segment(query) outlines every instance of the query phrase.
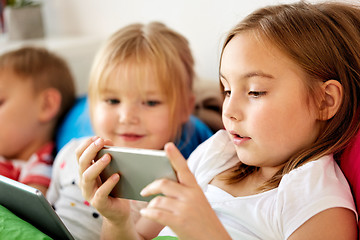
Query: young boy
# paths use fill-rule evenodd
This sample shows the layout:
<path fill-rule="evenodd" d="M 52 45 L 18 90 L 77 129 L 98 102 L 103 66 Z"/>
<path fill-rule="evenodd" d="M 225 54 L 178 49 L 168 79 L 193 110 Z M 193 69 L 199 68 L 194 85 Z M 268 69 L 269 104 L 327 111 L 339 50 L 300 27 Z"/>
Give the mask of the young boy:
<path fill-rule="evenodd" d="M 65 61 L 61 58 L 43 48 L 27 47 L 5 53 L 0 56 L 0 174 L 23 183 L 34 187 L 46 194 L 50 181 L 54 149 L 54 134 L 58 123 L 72 105 L 75 99 L 75 89 L 73 77 Z"/>

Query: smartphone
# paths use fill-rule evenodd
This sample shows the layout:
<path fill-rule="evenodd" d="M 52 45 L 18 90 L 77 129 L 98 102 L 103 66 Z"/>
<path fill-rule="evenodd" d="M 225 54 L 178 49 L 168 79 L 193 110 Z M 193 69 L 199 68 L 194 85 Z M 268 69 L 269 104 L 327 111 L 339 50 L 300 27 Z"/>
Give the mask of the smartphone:
<path fill-rule="evenodd" d="M 107 153 L 111 155 L 111 161 L 107 167 L 103 171 L 100 175 L 100 177 L 103 182 L 107 180 L 113 173 L 120 173 L 120 180 L 111 192 L 110 196 L 115 197 L 143 201 L 149 201 L 158 195 L 155 195 L 144 197 L 140 195 L 141 190 L 156 179 L 166 178 L 178 182 L 176 174 L 168 158 L 163 150 L 159 150 L 141 149 L 110 146 L 106 146 L 97 153 L 96 160 Z"/>

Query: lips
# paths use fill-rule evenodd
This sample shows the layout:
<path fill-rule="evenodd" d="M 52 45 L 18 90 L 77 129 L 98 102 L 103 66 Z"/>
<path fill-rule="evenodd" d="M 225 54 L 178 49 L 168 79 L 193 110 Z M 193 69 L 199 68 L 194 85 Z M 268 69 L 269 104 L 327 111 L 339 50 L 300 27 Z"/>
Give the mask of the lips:
<path fill-rule="evenodd" d="M 232 130 L 228 132 L 235 138 L 245 138 L 239 134 L 235 131 Z"/>
<path fill-rule="evenodd" d="M 242 136 L 238 134 L 234 131 L 229 131 L 230 135 L 231 134 L 233 141 L 234 144 L 238 146 L 241 145 L 251 139 L 250 137 Z"/>
<path fill-rule="evenodd" d="M 137 141 L 143 138 L 144 136 L 145 135 L 141 135 L 132 133 L 123 133 L 125 134 L 120 134 L 120 137 L 125 141 Z"/>

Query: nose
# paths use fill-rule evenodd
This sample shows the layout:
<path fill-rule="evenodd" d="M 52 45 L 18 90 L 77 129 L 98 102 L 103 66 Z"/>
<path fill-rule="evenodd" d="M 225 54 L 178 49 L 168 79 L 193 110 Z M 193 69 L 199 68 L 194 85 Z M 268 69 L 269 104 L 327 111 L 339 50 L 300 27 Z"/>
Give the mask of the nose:
<path fill-rule="evenodd" d="M 138 108 L 133 104 L 126 103 L 122 103 L 120 107 L 119 105 L 119 122 L 122 124 L 136 124 L 138 123 L 140 118 L 139 117 L 140 113 Z"/>
<path fill-rule="evenodd" d="M 240 99 L 238 99 L 232 96 L 228 97 L 230 98 L 225 98 L 224 102 L 223 103 L 223 117 L 224 117 L 233 121 L 240 121 L 243 117 L 242 109 L 241 107 L 242 105 Z"/>

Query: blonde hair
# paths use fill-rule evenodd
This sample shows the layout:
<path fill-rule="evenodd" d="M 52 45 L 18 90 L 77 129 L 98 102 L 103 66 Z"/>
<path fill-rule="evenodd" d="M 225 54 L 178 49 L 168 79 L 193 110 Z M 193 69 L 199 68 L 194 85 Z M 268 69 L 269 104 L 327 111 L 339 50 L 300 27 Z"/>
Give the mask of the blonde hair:
<path fill-rule="evenodd" d="M 98 53 L 95 59 L 91 70 L 89 88 L 90 112 L 92 116 L 91 107 L 93 103 L 99 96 L 99 90 L 104 88 L 112 73 L 120 68 L 126 72 L 130 71 L 129 68 L 134 68 L 137 76 L 135 80 L 141 91 L 143 78 L 147 78 L 147 72 L 143 70 L 151 70 L 153 76 L 170 105 L 170 122 L 173 127 L 173 135 L 175 140 L 180 136 L 181 130 L 180 118 L 179 116 L 181 112 L 191 113 L 193 109 L 191 110 L 187 100 L 192 94 L 192 90 L 194 75 L 194 62 L 187 39 L 178 33 L 159 22 L 153 22 L 146 25 L 137 23 L 129 25 L 116 32 L 107 40 Z"/>
<path fill-rule="evenodd" d="M 312 161 L 331 153 L 340 153 L 346 146 L 359 129 L 359 110 L 360 79 L 360 7 L 353 5 L 327 2 L 316 4 L 312 4 L 304 2 L 299 2 L 292 4 L 284 4 L 262 8 L 252 13 L 237 25 L 228 35 L 223 46 L 222 52 L 233 37 L 245 31 L 254 33 L 260 41 L 269 41 L 301 67 L 307 75 L 305 85 L 308 92 L 308 96 L 318 102 L 322 100 L 317 96 L 319 80 L 323 82 L 332 79 L 339 81 L 343 85 L 344 95 L 341 105 L 335 116 L 327 121 L 315 142 L 309 147 L 294 154 L 280 171 L 262 186 L 260 190 L 266 190 L 276 188 L 285 174 L 307 162 Z M 230 176 L 229 183 L 239 181 L 258 169 L 257 167 L 244 165 L 240 163 L 237 170 Z"/>
<path fill-rule="evenodd" d="M 44 48 L 38 47 L 24 47 L 11 51 L 7 52 L 0 56 L 0 70 L 9 70 L 18 76 L 20 80 L 27 81 L 32 81 L 35 93 L 38 93 L 48 88 L 53 88 L 58 90 L 61 95 L 61 104 L 59 112 L 57 116 L 57 122 L 59 123 L 64 116 L 74 103 L 75 99 L 75 90 L 74 79 L 66 62 L 60 57 Z"/>

